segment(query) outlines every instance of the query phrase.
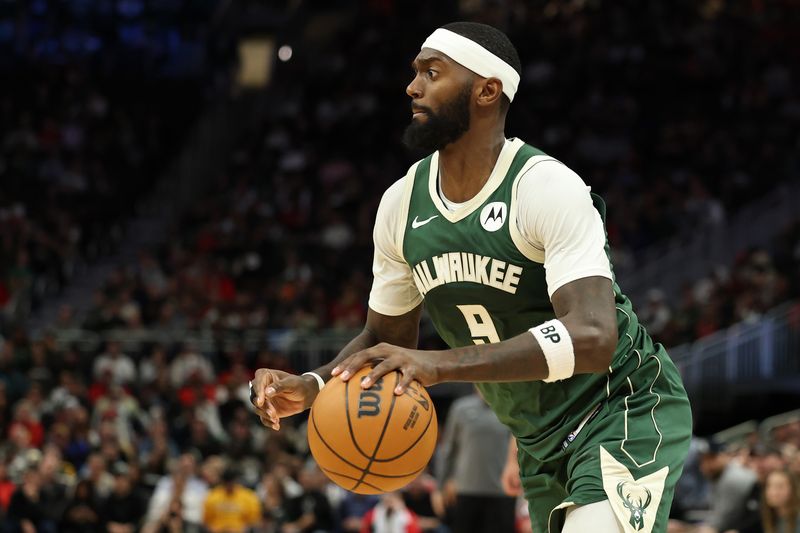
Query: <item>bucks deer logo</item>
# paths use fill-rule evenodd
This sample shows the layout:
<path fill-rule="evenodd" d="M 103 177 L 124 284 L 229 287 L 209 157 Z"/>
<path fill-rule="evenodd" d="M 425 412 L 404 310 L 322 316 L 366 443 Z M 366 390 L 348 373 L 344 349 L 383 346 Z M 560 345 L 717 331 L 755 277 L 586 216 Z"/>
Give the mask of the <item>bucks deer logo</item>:
<path fill-rule="evenodd" d="M 652 494 L 647 488 L 627 481 L 624 481 L 617 484 L 617 494 L 623 503 L 624 507 L 630 511 L 629 523 L 636 531 L 644 529 L 644 517 L 647 508 L 650 504 L 652 500 Z"/>

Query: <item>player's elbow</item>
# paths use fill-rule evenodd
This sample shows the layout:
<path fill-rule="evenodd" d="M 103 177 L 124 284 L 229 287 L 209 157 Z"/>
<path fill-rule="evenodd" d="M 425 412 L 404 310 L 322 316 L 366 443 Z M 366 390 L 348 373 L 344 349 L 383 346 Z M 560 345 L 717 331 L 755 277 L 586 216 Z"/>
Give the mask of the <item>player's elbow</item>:
<path fill-rule="evenodd" d="M 574 344 L 576 359 L 576 373 L 604 373 L 609 368 L 618 342 L 618 335 L 615 323 L 606 323 L 602 321 L 593 321 L 581 328 L 581 335 Z"/>

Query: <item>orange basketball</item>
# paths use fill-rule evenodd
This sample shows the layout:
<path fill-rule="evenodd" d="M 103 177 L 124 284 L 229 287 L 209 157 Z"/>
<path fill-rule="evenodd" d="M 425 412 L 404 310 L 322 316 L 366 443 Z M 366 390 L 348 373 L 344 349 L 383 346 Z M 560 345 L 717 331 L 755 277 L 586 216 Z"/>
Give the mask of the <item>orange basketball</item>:
<path fill-rule="evenodd" d="M 311 452 L 321 469 L 334 482 L 345 489 L 362 494 L 379 494 L 396 490 L 406 485 L 423 472 L 435 449 L 438 429 L 435 410 L 427 391 L 415 380 L 400 397 L 392 392 L 401 378 L 399 372 L 390 372 L 365 391 L 360 386 L 361 380 L 371 369 L 364 366 L 347 383 L 338 378 L 331 379 L 320 392 L 312 406 L 308 424 L 308 439 Z"/>

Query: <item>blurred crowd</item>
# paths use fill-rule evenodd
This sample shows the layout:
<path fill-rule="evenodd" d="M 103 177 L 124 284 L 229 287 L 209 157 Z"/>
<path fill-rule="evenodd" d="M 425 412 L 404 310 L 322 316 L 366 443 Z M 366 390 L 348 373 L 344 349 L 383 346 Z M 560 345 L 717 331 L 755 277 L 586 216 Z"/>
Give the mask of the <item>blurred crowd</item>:
<path fill-rule="evenodd" d="M 800 298 L 800 222 L 796 222 L 776 235 L 771 246 L 742 251 L 732 265 L 718 267 L 703 278 L 686 282 L 679 297 L 671 300 L 659 289 L 649 290 L 644 301 L 637 306 L 637 314 L 656 340 L 668 346 L 674 346 L 701 338 L 740 322 L 747 323 L 757 322 L 768 311 L 785 302 Z"/>
<path fill-rule="evenodd" d="M 125 223 L 134 213 L 135 204 L 149 191 L 179 147 L 201 106 L 204 94 L 197 90 L 197 78 L 173 76 L 165 67 L 180 59 L 187 34 L 194 30 L 195 21 L 186 14 L 181 26 L 167 18 L 182 2 L 171 2 L 143 13 L 140 1 L 120 2 L 113 6 L 90 6 L 78 1 L 52 2 L 41 0 L 32 2 L 5 2 L 0 5 L 0 168 L 0 332 L 11 324 L 24 321 L 42 301 L 59 293 L 86 266 L 114 252 L 125 235 Z"/>
<path fill-rule="evenodd" d="M 794 412 L 794 416 L 788 416 L 785 421 L 765 431 L 755 431 L 742 438 L 724 442 L 717 437 L 705 439 L 694 438 L 675 494 L 668 533 L 793 533 L 800 528 L 800 412 Z"/>
<path fill-rule="evenodd" d="M 609 204 L 608 232 L 617 266 L 635 265 L 637 250 L 666 239 L 685 237 L 704 225 L 721 224 L 742 204 L 800 173 L 797 127 L 800 111 L 797 85 L 798 45 L 787 36 L 800 14 L 789 2 L 738 4 L 686 1 L 640 7 L 631 2 L 491 2 L 429 3 L 418 6 L 414 25 L 400 16 L 406 9 L 393 2 L 364 2 L 358 10 L 343 2 L 342 16 L 328 21 L 328 29 L 295 42 L 292 61 L 275 63 L 273 99 L 278 102 L 256 128 L 247 131 L 232 154 L 227 172 L 171 235 L 166 249 L 150 253 L 169 288 L 152 297 L 165 303 L 141 310 L 143 324 L 153 323 L 156 313 L 186 315 L 186 321 L 206 320 L 283 327 L 334 326 L 359 323 L 369 282 L 372 221 L 381 194 L 414 160 L 399 144 L 400 133 L 409 121 L 406 66 L 431 26 L 461 16 L 503 26 L 517 46 L 525 64 L 520 93 L 509 117 L 508 134 L 521 137 L 571 165 Z M 28 161 L 33 181 L 16 172 L 2 184 L 23 183 L 28 187 L 4 187 L 5 247 L 0 273 L 0 307 L 8 314 L 27 307 L 25 288 L 62 284 L 77 256 L 105 244 L 91 233 L 118 235 L 109 219 L 131 211 L 130 192 L 156 175 L 148 168 L 176 136 L 163 128 L 184 124 L 152 107 L 160 98 L 135 96 L 149 107 L 126 108 L 73 69 L 63 69 L 67 79 L 33 79 L 35 91 L 23 76 L 18 87 L 30 104 L 7 109 L 6 136 L 13 158 Z M 697 330 L 691 323 L 674 336 L 681 341 Z M 41 199 L 41 184 L 54 191 Z M 107 117 L 94 128 L 97 112 Z M 163 99 L 164 107 L 174 107 L 174 99 Z"/>
<path fill-rule="evenodd" d="M 670 238 L 686 237 L 700 226 L 723 223 L 741 204 L 800 173 L 797 127 L 800 111 L 796 88 L 798 47 L 785 36 L 798 11 L 782 3 L 731 5 L 720 3 L 674 2 L 668 9 L 657 3 L 643 10 L 626 3 L 591 2 L 541 3 L 507 2 L 470 15 L 506 27 L 525 62 L 522 88 L 509 117 L 508 134 L 519 136 L 555 155 L 577 170 L 609 203 L 608 231 L 616 264 L 628 266 L 642 247 Z M 169 296 L 155 295 L 164 304 L 143 321 L 152 325 L 161 309 L 186 316 L 180 320 L 213 322 L 238 328 L 250 321 L 276 328 L 359 325 L 370 280 L 372 222 L 381 195 L 389 184 L 403 175 L 412 158 L 397 141 L 409 118 L 406 65 L 435 21 L 446 16 L 447 3 L 419 6 L 418 25 L 407 25 L 394 2 L 369 3 L 362 12 L 331 21 L 330 30 L 297 46 L 292 61 L 276 64 L 274 98 L 281 102 L 254 131 L 248 131 L 231 156 L 228 172 L 170 235 L 169 244 L 152 258 L 166 277 Z M 746 315 L 754 305 L 736 302 L 742 309 L 706 325 L 704 314 L 718 315 L 730 304 L 711 301 L 710 289 L 690 289 L 686 294 L 688 313 L 665 337 L 669 342 L 683 341 Z"/>
<path fill-rule="evenodd" d="M 283 362 L 265 353 L 252 362 L 242 353 L 227 353 L 231 366 L 221 370 L 189 345 L 180 346 L 175 354 L 163 346 L 153 346 L 145 353 L 132 356 L 122 351 L 119 343 L 110 342 L 98 356 L 85 360 L 77 350 L 57 351 L 50 337 L 26 344 L 6 342 L 0 360 L 0 432 L 4 437 L 0 444 L 0 531 L 255 531 L 287 533 L 305 531 L 362 531 L 368 510 L 379 504 L 407 512 L 416 524 L 427 524 L 432 532 L 441 525 L 436 503 L 437 483 L 427 474 L 400 493 L 383 498 L 355 496 L 331 485 L 309 457 L 302 416 L 282 425 L 278 433 L 261 426 L 250 405 L 248 382 L 254 365 L 280 367 Z"/>
<path fill-rule="evenodd" d="M 1 322 L 23 321 L 35 305 L 59 292 L 78 270 L 114 251 L 123 237 L 123 222 L 133 214 L 133 201 L 150 189 L 186 126 L 185 116 L 198 104 L 182 96 L 183 104 L 177 107 L 175 87 L 161 87 L 158 91 L 146 86 L 126 86 L 127 80 L 112 81 L 99 79 L 81 65 L 51 65 L 46 63 L 31 66 L 25 71 L 17 69 L 0 90 L 0 300 Z"/>

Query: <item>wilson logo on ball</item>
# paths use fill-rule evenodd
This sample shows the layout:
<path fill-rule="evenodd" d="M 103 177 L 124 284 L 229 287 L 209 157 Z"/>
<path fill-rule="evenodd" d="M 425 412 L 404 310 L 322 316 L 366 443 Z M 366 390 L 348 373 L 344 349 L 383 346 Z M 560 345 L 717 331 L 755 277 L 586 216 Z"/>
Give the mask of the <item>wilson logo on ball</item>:
<path fill-rule="evenodd" d="M 383 378 L 381 378 L 368 390 L 362 391 L 359 396 L 358 410 L 357 414 L 358 418 L 366 416 L 374 417 L 380 414 L 381 404 L 381 396 L 377 393 L 382 390 Z"/>

